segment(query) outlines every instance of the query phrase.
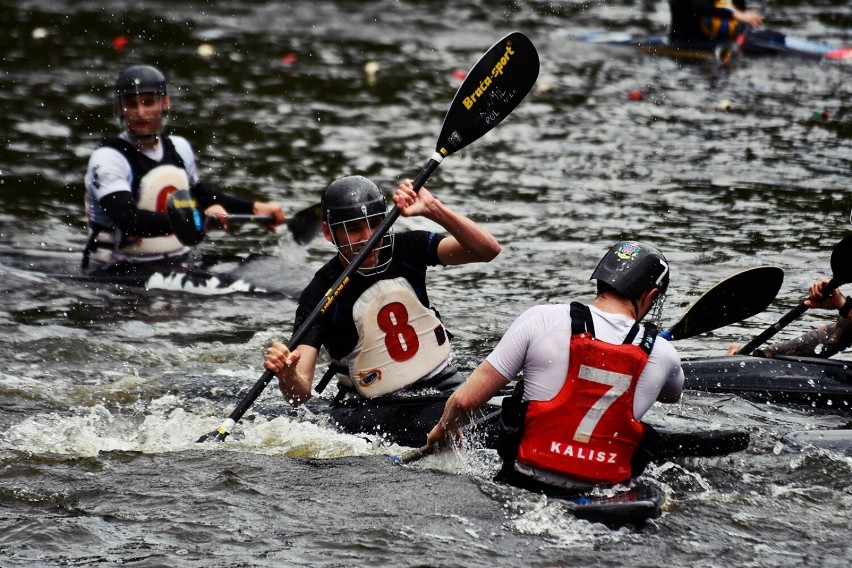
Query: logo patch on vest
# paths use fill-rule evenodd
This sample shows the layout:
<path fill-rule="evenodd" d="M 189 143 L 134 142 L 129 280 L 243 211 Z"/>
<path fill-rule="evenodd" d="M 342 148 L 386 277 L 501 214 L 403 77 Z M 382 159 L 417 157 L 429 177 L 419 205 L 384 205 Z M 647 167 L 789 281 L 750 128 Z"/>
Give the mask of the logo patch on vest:
<path fill-rule="evenodd" d="M 359 374 L 359 378 L 358 382 L 361 387 L 369 387 L 380 381 L 382 377 L 381 369 L 377 369 L 367 373 L 363 373 Z"/>
<path fill-rule="evenodd" d="M 444 344 L 447 340 L 445 331 L 443 326 L 440 325 L 434 329 L 436 339 L 439 346 Z"/>

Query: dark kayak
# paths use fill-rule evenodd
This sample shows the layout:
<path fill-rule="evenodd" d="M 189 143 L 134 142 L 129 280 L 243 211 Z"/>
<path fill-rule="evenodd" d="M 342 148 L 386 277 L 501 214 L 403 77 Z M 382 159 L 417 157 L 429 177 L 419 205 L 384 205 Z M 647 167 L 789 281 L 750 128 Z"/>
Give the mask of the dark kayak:
<path fill-rule="evenodd" d="M 618 48 L 626 48 L 643 53 L 690 59 L 713 59 L 725 62 L 729 59 L 741 54 L 748 56 L 782 56 L 818 60 L 852 61 L 852 47 L 839 47 L 826 45 L 788 36 L 779 32 L 768 30 L 756 30 L 747 35 L 743 45 L 739 46 L 732 42 L 728 44 L 694 44 L 672 45 L 667 36 L 639 36 L 622 33 L 587 34 L 573 37 L 573 40 Z"/>
<path fill-rule="evenodd" d="M 627 490 L 617 491 L 610 495 L 600 490 L 565 500 L 568 509 L 572 515 L 580 519 L 603 524 L 612 529 L 627 525 L 641 526 L 648 520 L 659 517 L 666 498 L 664 492 L 659 486 L 642 480 L 635 481 Z"/>
<path fill-rule="evenodd" d="M 337 428 L 346 433 L 380 438 L 388 442 L 411 447 L 418 447 L 424 445 L 428 433 L 441 417 L 449 393 L 436 393 L 417 396 L 403 396 L 389 395 L 372 399 L 351 400 L 345 403 L 336 404 L 314 399 L 308 403 L 308 408 L 314 413 L 327 417 Z M 647 449 L 653 456 L 652 460 L 660 462 L 679 457 L 709 457 L 729 454 L 747 448 L 750 438 L 746 431 L 737 429 L 684 429 L 653 425 L 657 435 Z M 478 411 L 466 436 L 486 448 L 496 449 L 499 433 L 499 400 L 493 398 L 491 403 L 485 405 Z"/>
<path fill-rule="evenodd" d="M 685 388 L 700 391 L 735 394 L 747 399 L 784 404 L 805 405 L 812 408 L 818 408 L 848 410 L 852 409 L 852 362 L 838 360 L 804 357 L 778 356 L 772 359 L 748 356 L 721 356 L 682 360 L 685 377 Z"/>
<path fill-rule="evenodd" d="M 130 263 L 100 270 L 95 269 L 83 270 L 80 266 L 80 254 L 71 252 L 5 247 L 0 250 L 0 266 L 10 273 L 16 272 L 24 279 L 46 279 L 112 285 L 124 287 L 188 292 L 205 295 L 216 295 L 241 292 L 283 294 L 296 298 L 310 280 L 313 271 L 306 266 L 268 255 L 251 254 L 244 257 L 191 253 L 188 258 L 170 262 Z"/>

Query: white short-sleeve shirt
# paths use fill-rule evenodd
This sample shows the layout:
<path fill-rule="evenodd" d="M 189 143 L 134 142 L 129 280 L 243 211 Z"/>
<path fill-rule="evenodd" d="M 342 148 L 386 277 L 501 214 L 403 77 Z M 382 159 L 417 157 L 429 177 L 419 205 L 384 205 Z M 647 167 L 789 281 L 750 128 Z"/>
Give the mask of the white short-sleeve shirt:
<path fill-rule="evenodd" d="M 570 355 L 571 321 L 569 304 L 548 304 L 534 307 L 526 311 L 512 324 L 494 350 L 486 359 L 508 382 L 522 372 L 524 376 L 524 400 L 550 400 L 561 390 L 566 379 Z M 684 377 L 679 355 L 668 341 L 658 335 L 646 366 L 639 378 L 634 397 L 634 416 L 639 421 L 659 397 L 674 401 L 682 392 Z M 621 345 L 635 321 L 625 315 L 603 312 L 590 305 L 596 339 Z M 644 333 L 642 328 L 633 342 L 638 345 Z"/>

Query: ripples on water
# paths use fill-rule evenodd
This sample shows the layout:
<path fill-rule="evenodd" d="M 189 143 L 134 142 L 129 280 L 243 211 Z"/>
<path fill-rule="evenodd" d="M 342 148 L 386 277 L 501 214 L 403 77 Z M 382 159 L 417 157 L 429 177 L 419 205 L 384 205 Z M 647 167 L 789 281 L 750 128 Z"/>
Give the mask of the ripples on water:
<path fill-rule="evenodd" d="M 785 283 L 773 308 L 751 320 L 678 345 L 687 355 L 720 353 L 730 341 L 751 337 L 801 300 L 808 282 L 827 273 L 831 247 L 849 230 L 850 67 L 794 61 L 748 61 L 734 68 L 596 51 L 567 39 L 572 34 L 603 31 L 662 33 L 667 16 L 665 3 L 611 2 L 292 2 L 92 3 L 0 0 L 4 16 L 0 127 L 8 140 L 0 150 L 2 269 L 0 403 L 0 552 L 4 565 L 434 565 L 438 566 L 521 565 L 848 565 L 849 460 L 823 453 L 790 454 L 777 441 L 787 430 L 840 425 L 849 418 L 749 403 L 730 397 L 692 393 L 663 420 L 695 418 L 749 429 L 754 441 L 748 452 L 725 458 L 665 464 L 648 473 L 668 488 L 668 514 L 641 532 L 611 531 L 570 519 L 558 504 L 490 484 L 496 456 L 471 450 L 404 469 L 388 467 L 383 455 L 400 450 L 339 434 L 302 412 L 287 411 L 271 386 L 226 446 L 200 449 L 193 440 L 215 427 L 259 376 L 262 350 L 272 340 L 289 336 L 295 302 L 285 296 L 240 294 L 214 297 L 58 282 L 27 269 L 27 258 L 73 262 L 83 243 L 82 178 L 89 153 L 115 126 L 107 96 L 117 71 L 139 61 L 155 63 L 173 80 L 171 126 L 194 144 L 206 180 L 250 197 L 280 200 L 292 211 L 313 203 L 331 178 L 358 171 L 390 192 L 401 177 L 414 177 L 433 151 L 440 122 L 457 86 L 452 71 L 466 70 L 491 43 L 513 28 L 526 32 L 538 48 L 543 64 L 537 90 L 496 130 L 444 163 L 428 184 L 441 199 L 491 228 L 505 250 L 492 264 L 433 271 L 430 294 L 456 336 L 462 367 L 469 370 L 490 350 L 513 317 L 534 303 L 591 297 L 588 275 L 603 251 L 621 237 L 639 237 L 660 245 L 674 267 L 667 319 L 672 321 L 711 284 L 745 267 L 768 263 L 786 269 Z M 769 7 L 768 24 L 802 37 L 839 44 L 851 44 L 849 7 L 841 2 L 787 2 Z M 299 248 L 288 237 L 247 228 L 211 235 L 205 250 L 230 254 L 263 253 L 316 268 L 330 252 L 322 241 Z M 822 318 L 809 313 L 783 333 L 798 333 Z M 381 63 L 376 83 L 370 84 L 362 69 L 368 60 Z M 201 42 L 216 48 L 210 59 L 196 55 Z M 130 39 L 123 52 L 111 46 L 120 34 Z M 424 227 L 422 220 L 402 220 L 400 228 Z M 633 89 L 645 93 L 641 103 L 626 100 Z"/>

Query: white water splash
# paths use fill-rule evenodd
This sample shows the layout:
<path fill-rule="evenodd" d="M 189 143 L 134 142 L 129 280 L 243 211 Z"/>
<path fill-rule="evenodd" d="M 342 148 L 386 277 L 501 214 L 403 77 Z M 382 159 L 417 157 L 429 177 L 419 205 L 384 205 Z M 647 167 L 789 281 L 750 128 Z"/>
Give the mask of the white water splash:
<path fill-rule="evenodd" d="M 0 448 L 40 454 L 65 454 L 88 457 L 111 451 L 132 451 L 152 454 L 202 449 L 212 451 L 237 451 L 322 459 L 347 456 L 383 455 L 401 452 L 401 447 L 373 444 L 365 438 L 341 433 L 322 425 L 288 417 L 266 418 L 258 415 L 240 422 L 240 430 L 222 443 L 211 442 L 201 445 L 195 441 L 218 426 L 225 411 L 206 402 L 192 410 L 185 408 L 187 402 L 171 394 L 155 399 L 116 408 L 98 404 L 66 414 L 55 412 L 31 416 L 8 428 L 0 441 Z"/>
<path fill-rule="evenodd" d="M 194 282 L 181 273 L 177 273 L 164 275 L 156 272 L 147 281 L 145 287 L 149 290 L 156 289 L 187 292 L 203 295 L 223 295 L 240 292 L 265 292 L 267 291 L 242 280 L 237 280 L 226 286 L 215 275 L 205 279 L 203 283 Z"/>

